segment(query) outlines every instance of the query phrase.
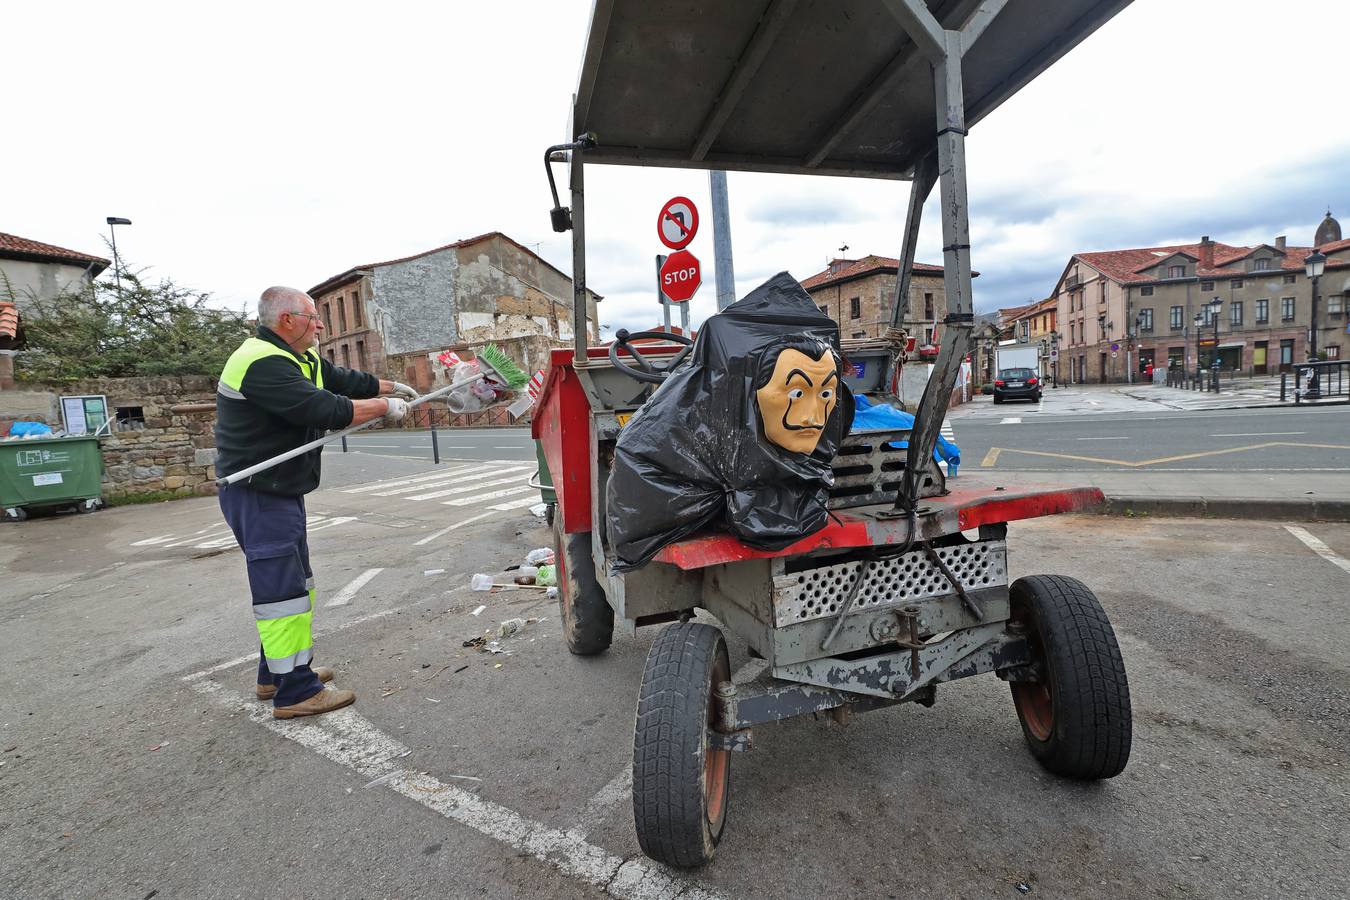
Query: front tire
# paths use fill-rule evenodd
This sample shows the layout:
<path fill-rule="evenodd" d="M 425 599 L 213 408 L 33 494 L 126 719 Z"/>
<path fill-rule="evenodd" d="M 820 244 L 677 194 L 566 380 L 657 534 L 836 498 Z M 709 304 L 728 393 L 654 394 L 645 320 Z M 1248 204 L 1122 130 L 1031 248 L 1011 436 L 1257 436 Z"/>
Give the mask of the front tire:
<path fill-rule="evenodd" d="M 1088 780 L 1111 778 L 1125 770 L 1132 744 L 1132 714 L 1126 672 L 1112 626 L 1094 593 L 1078 580 L 1062 576 L 1042 575 L 1018 579 L 1011 587 L 1011 627 L 1025 632 L 1039 680 L 1010 682 L 1014 702 L 1028 747 L 1035 758 L 1050 772 L 1068 778 Z"/>
<path fill-rule="evenodd" d="M 570 652 L 577 655 L 593 655 L 603 652 L 612 644 L 614 614 L 596 577 L 592 553 L 592 532 L 563 533 L 561 517 L 555 517 L 554 524 L 556 566 L 560 615 L 564 637 Z"/>
<path fill-rule="evenodd" d="M 640 689 L 634 744 L 633 781 L 634 820 L 641 849 L 652 859 L 678 868 L 703 865 L 712 859 L 725 827 L 730 781 L 730 751 L 710 749 L 708 735 L 716 716 L 715 690 L 722 682 L 730 680 L 728 652 L 720 630 L 703 623 L 679 623 L 666 626 L 659 634 L 648 655 Z"/>

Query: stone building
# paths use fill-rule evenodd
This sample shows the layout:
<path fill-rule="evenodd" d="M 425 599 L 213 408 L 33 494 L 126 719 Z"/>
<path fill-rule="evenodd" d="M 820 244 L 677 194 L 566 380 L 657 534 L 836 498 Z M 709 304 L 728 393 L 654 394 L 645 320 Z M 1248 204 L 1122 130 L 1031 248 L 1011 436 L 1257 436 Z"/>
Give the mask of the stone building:
<path fill-rule="evenodd" d="M 547 349 L 572 343 L 572 279 L 534 253 L 500 232 L 492 232 L 404 258 L 353 267 L 308 289 L 326 328 L 319 350 L 331 362 L 428 387 L 435 374 L 430 361 L 443 349 L 470 349 L 490 342 L 509 345 L 518 362 L 532 370 L 547 364 Z M 587 333 L 593 343 L 599 339 L 596 304 L 601 297 L 592 291 L 588 301 Z"/>
<path fill-rule="evenodd" d="M 889 326 L 899 267 L 898 259 L 870 255 L 861 259 L 833 258 L 827 269 L 803 280 L 802 285 L 824 312 L 838 323 L 843 339 L 880 337 Z M 946 306 L 942 267 L 914 262 L 910 283 L 908 315 L 902 324 L 921 346 L 935 344 L 937 337 L 937 321 L 946 315 Z"/>
<path fill-rule="evenodd" d="M 1221 370 L 1259 375 L 1280 372 L 1307 358 L 1313 313 L 1311 284 L 1305 273 L 1304 260 L 1314 247 L 1288 245 L 1284 236 L 1254 247 L 1226 245 L 1204 236 L 1199 243 L 1074 254 L 1059 277 L 1052 296 L 1057 303 L 1061 378 L 1079 383 L 1136 380 L 1144 366 L 1207 367 L 1216 350 Z M 1347 341 L 1347 306 L 1350 302 L 1350 241 L 1342 240 L 1340 226 L 1329 212 L 1315 233 L 1315 247 L 1328 258 L 1318 286 L 1317 347 L 1329 358 L 1343 358 Z M 1219 301 L 1217 338 L 1211 307 Z"/>
<path fill-rule="evenodd" d="M 13 355 L 22 342 L 22 323 L 25 316 L 31 315 L 33 302 L 51 300 L 66 290 L 79 290 L 87 285 L 110 265 L 108 260 L 10 234 L 0 233 L 0 390 L 14 388 Z"/>

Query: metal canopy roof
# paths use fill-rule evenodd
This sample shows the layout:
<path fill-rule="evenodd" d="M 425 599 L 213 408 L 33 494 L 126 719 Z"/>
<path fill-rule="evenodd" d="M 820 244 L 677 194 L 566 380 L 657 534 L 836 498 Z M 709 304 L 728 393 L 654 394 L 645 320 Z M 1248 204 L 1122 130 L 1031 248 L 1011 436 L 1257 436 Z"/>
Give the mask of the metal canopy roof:
<path fill-rule="evenodd" d="M 934 146 L 936 119 L 932 69 L 883 0 L 595 0 L 573 111 L 573 135 L 595 132 L 600 146 L 584 152 L 586 162 L 908 179 L 917 160 Z M 1128 4 L 1131 0 L 1010 0 L 965 57 L 963 69 L 967 124 L 972 126 Z M 978 0 L 925 0 L 942 27 L 959 30 L 979 4 Z"/>

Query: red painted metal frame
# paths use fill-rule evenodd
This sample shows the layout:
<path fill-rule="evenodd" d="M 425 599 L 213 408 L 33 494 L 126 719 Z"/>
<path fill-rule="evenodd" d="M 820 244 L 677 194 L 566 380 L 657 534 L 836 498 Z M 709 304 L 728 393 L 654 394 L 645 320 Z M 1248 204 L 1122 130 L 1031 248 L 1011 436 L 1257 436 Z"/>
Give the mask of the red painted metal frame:
<path fill-rule="evenodd" d="M 928 510 L 919 520 L 921 538 L 931 539 L 982 526 L 1081 510 L 1104 503 L 1104 496 L 1098 488 L 1026 487 L 1011 491 L 996 490 L 994 485 L 975 485 L 955 489 L 947 496 L 922 499 L 920 508 Z M 887 511 L 889 507 L 876 506 L 840 512 L 821 530 L 778 551 L 766 551 L 753 548 L 728 535 L 712 534 L 682 541 L 663 548 L 654 559 L 687 570 L 736 561 L 798 555 L 823 550 L 902 544 L 905 540 L 908 524 L 904 519 L 879 519 L 876 514 Z"/>

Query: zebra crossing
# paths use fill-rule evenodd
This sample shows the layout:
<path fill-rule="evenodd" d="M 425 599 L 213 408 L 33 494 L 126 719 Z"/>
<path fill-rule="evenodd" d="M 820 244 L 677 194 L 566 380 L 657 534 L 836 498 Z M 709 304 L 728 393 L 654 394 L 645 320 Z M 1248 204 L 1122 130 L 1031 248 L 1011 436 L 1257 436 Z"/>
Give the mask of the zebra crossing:
<path fill-rule="evenodd" d="M 495 511 L 507 511 L 527 507 L 541 502 L 539 488 L 528 484 L 537 467 L 535 463 L 499 461 L 456 464 L 436 472 L 415 476 L 402 476 L 342 489 L 340 493 L 357 494 L 415 502 L 434 502 L 453 507 L 479 507 Z"/>

